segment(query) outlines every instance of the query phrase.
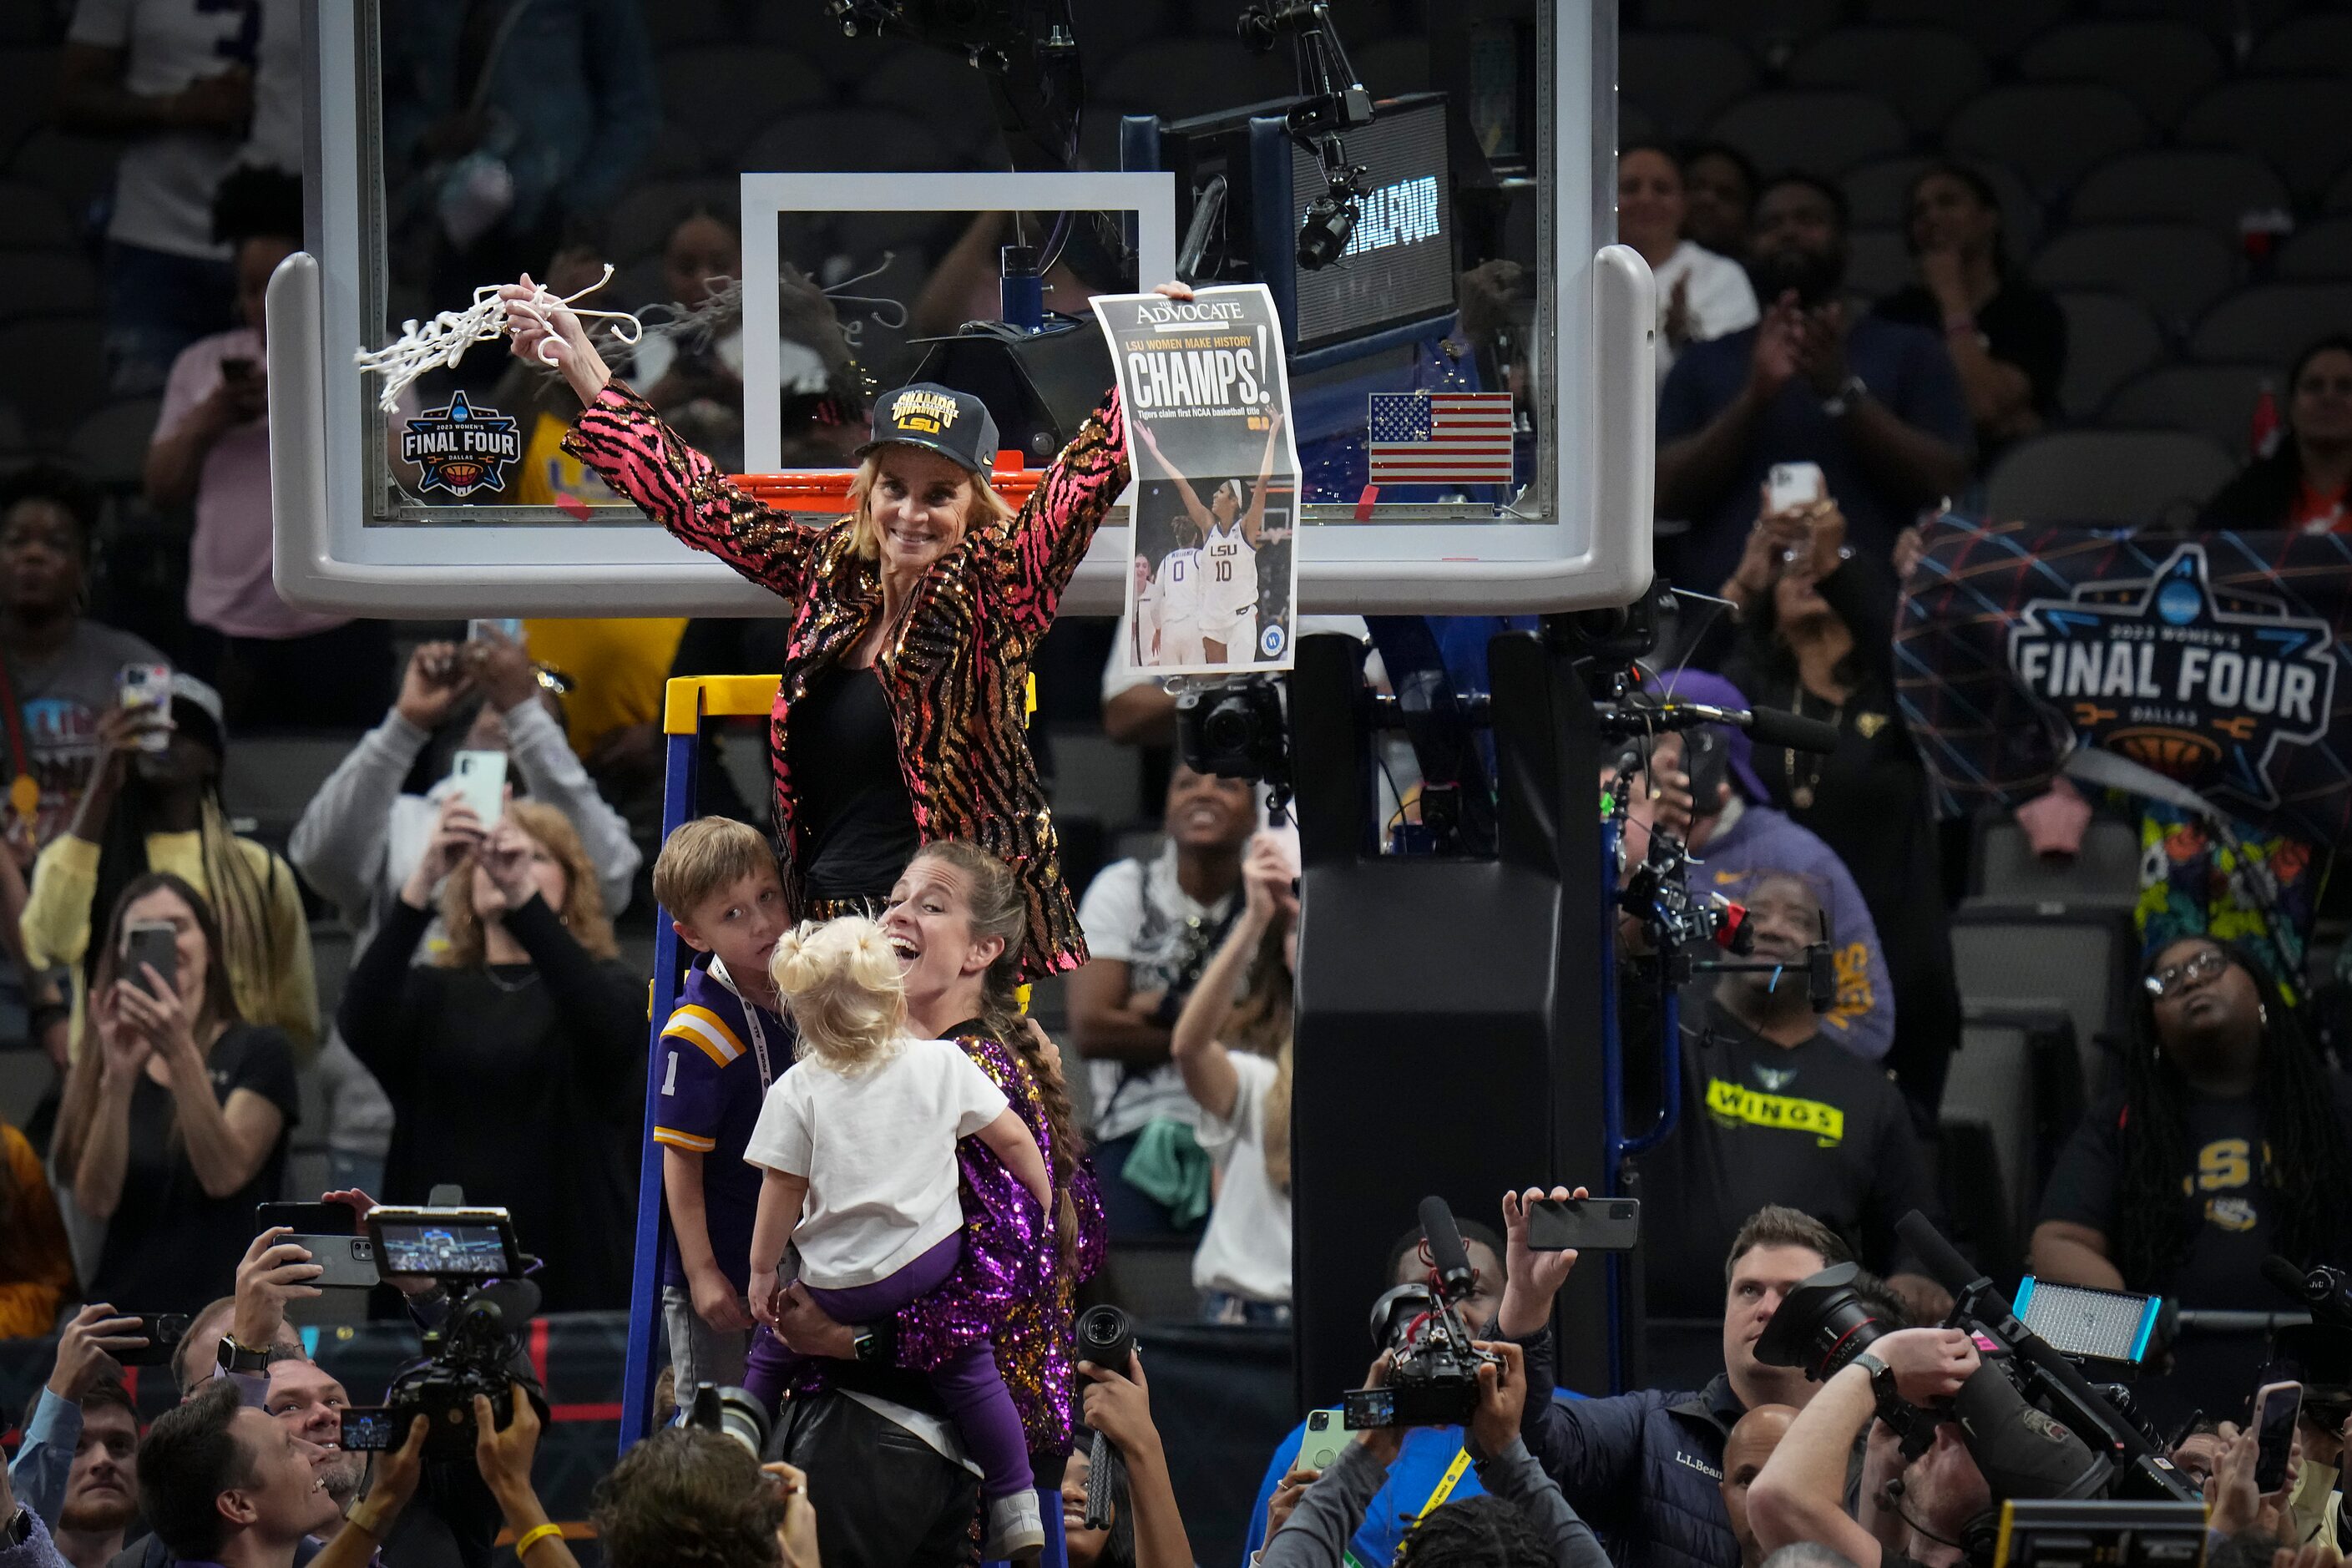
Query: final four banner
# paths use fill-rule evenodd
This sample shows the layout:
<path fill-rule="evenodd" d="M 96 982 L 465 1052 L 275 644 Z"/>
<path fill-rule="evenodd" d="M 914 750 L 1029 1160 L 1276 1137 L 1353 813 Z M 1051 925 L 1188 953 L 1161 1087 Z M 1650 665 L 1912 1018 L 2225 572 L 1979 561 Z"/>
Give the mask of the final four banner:
<path fill-rule="evenodd" d="M 1290 668 L 1297 599 L 1295 549 L 1300 467 L 1291 426 L 1281 323 L 1265 285 L 1202 288 L 1190 301 L 1153 294 L 1097 297 L 1092 305 L 1110 342 L 1132 457 L 1130 572 L 1127 587 L 1130 664 L 1163 674 L 1222 675 Z"/>
<path fill-rule="evenodd" d="M 2352 688 L 2346 638 L 2352 623 L 2352 539 L 2328 534 L 2221 531 L 2156 538 L 2031 523 L 1972 525 L 1948 519 L 1928 530 L 1927 556 L 1910 577 L 1896 634 L 1897 697 L 1951 807 L 2016 804 L 2035 795 L 2056 774 L 2070 743 L 2105 748 L 2185 784 L 2235 816 L 2327 845 L 2352 836 Z"/>

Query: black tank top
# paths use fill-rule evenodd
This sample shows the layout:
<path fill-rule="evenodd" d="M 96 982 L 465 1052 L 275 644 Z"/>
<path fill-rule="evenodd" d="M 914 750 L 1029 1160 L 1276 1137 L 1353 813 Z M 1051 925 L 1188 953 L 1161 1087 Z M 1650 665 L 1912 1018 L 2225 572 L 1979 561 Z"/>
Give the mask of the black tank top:
<path fill-rule="evenodd" d="M 883 899 L 920 845 L 898 758 L 897 739 L 878 677 L 872 668 L 854 669 L 836 665 L 816 675 L 789 717 L 788 762 L 808 845 L 803 870 L 804 894 L 811 899 Z"/>

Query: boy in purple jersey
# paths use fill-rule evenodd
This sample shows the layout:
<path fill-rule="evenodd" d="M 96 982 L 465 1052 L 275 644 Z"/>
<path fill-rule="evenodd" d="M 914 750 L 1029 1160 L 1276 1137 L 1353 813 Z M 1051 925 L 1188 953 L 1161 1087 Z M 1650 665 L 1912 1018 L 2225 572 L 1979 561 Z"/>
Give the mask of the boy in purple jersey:
<path fill-rule="evenodd" d="M 768 963 L 778 938 L 791 927 L 773 848 L 760 831 L 730 818 L 705 817 L 682 825 L 667 840 L 653 868 L 653 891 L 680 940 L 706 957 L 691 965 L 660 1040 L 659 1085 L 653 1138 L 661 1146 L 671 1237 L 664 1252 L 663 1313 L 679 1399 L 684 1402 L 697 1383 L 740 1385 L 753 1322 L 745 1300 L 752 1227 L 762 1178 L 743 1158 L 769 1085 L 793 1064 L 794 1037 L 781 1013 Z"/>

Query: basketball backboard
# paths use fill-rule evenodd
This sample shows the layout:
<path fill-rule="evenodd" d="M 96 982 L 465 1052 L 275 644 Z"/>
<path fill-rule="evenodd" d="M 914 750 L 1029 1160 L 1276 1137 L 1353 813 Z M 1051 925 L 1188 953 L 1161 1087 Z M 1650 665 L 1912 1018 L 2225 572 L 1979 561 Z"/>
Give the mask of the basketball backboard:
<path fill-rule="evenodd" d="M 278 584 L 291 602 L 378 615 L 770 614 L 774 599 L 674 541 L 555 450 L 570 395 L 484 342 L 386 416 L 353 356 L 525 269 L 576 287 L 609 261 L 615 279 L 585 303 L 641 312 L 657 342 L 624 373 L 723 464 L 814 512 L 835 506 L 866 397 L 910 377 L 929 337 L 994 311 L 997 246 L 1046 243 L 1056 212 L 1075 213 L 1044 302 L 1085 321 L 1085 294 L 1150 287 L 1181 263 L 1202 280 L 1262 279 L 1284 308 L 1307 491 L 1297 545 L 1304 611 L 1524 611 L 1626 603 L 1649 581 L 1654 297 L 1646 266 L 1613 237 L 1615 9 L 1610 0 L 1459 0 L 1429 29 L 1377 36 L 1334 6 L 1376 118 L 1346 132 L 1347 159 L 1365 167 L 1357 227 L 1336 262 L 1308 271 L 1290 257 L 1324 173 L 1280 118 L 1299 95 L 1286 47 L 1254 55 L 1231 33 L 1145 33 L 1152 7 L 1072 6 L 1083 91 L 1077 173 L 1035 170 L 1039 102 L 1005 90 L 931 37 L 844 35 L 827 0 L 650 2 L 614 36 L 580 37 L 578 22 L 460 37 L 464 5 L 343 0 L 304 10 L 310 33 L 310 235 L 271 283 L 268 335 Z M 1374 409 L 1425 409 L 1422 394 L 1509 394 L 1518 426 L 1511 483 L 1380 484 L 1374 452 Z M 1081 569 L 1065 608 L 1110 615 L 1123 591 L 1124 542 L 1106 536 Z M 642 306 L 701 293 L 731 269 L 749 281 L 689 315 Z M 1044 0 L 992 0 L 975 10 L 1014 16 Z M 1006 124 L 1031 171 L 1007 174 Z"/>

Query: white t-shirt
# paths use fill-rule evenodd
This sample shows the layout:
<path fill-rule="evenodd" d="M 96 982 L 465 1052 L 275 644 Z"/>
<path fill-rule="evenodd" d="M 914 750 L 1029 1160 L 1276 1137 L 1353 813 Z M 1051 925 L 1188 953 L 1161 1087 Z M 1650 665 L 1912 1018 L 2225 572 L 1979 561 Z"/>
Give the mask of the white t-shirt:
<path fill-rule="evenodd" d="M 1212 528 L 1202 550 L 1203 577 L 1202 623 L 1210 631 L 1230 627 L 1244 616 L 1255 612 L 1257 603 L 1257 577 L 1255 547 L 1250 543 L 1238 521 L 1229 528 Z"/>
<path fill-rule="evenodd" d="M 1202 905 L 1184 891 L 1177 879 L 1177 852 L 1171 841 L 1150 861 L 1126 858 L 1103 868 L 1087 889 L 1078 912 L 1092 959 L 1126 962 L 1131 992 L 1161 991 L 1187 970 L 1196 973 L 1214 952 L 1214 939 L 1237 904 L 1238 889 L 1212 905 Z M 1196 1127 L 1202 1115 L 1172 1061 L 1140 1069 L 1111 1059 L 1088 1062 L 1095 1138 L 1107 1141 L 1125 1136 L 1155 1119 L 1171 1118 Z"/>
<path fill-rule="evenodd" d="M 1746 271 L 1738 263 L 1685 239 L 1655 273 L 1659 329 L 1654 337 L 1658 376 L 1661 385 L 1678 353 L 1668 340 L 1664 328 L 1676 282 L 1687 278 L 1685 298 L 1689 342 L 1708 341 L 1748 327 L 1759 320 L 1759 306 Z"/>
<path fill-rule="evenodd" d="M 801 1257 L 801 1280 L 815 1289 L 849 1289 L 887 1279 L 961 1228 L 955 1142 L 985 1128 L 1007 1109 L 1007 1099 L 954 1042 L 907 1039 L 887 1062 L 855 1078 L 842 1075 L 812 1058 L 802 1060 L 770 1087 L 745 1152 L 747 1162 L 807 1178 L 809 1191 L 793 1241 Z"/>
<path fill-rule="evenodd" d="M 253 72 L 255 110 L 247 143 L 233 133 L 177 130 L 152 132 L 129 143 L 119 161 L 114 208 L 108 233 L 117 242 L 186 257 L 226 259 L 230 251 L 212 239 L 211 205 L 221 179 L 240 156 L 299 172 L 300 16 L 298 0 L 262 0 L 257 13 L 205 0 L 79 0 L 67 35 L 69 41 L 124 53 L 124 89 L 142 97 L 163 97 L 240 65 Z"/>
<path fill-rule="evenodd" d="M 1292 1294 L 1292 1206 L 1288 1192 L 1276 1190 L 1268 1179 L 1265 1160 L 1265 1102 L 1279 1071 L 1275 1058 L 1234 1050 L 1228 1054 L 1239 1081 L 1231 1116 L 1222 1119 L 1203 1114 L 1195 1133 L 1202 1146 L 1222 1172 L 1222 1182 L 1193 1262 L 1192 1279 L 1197 1289 L 1224 1292 L 1255 1301 L 1287 1303 Z"/>

